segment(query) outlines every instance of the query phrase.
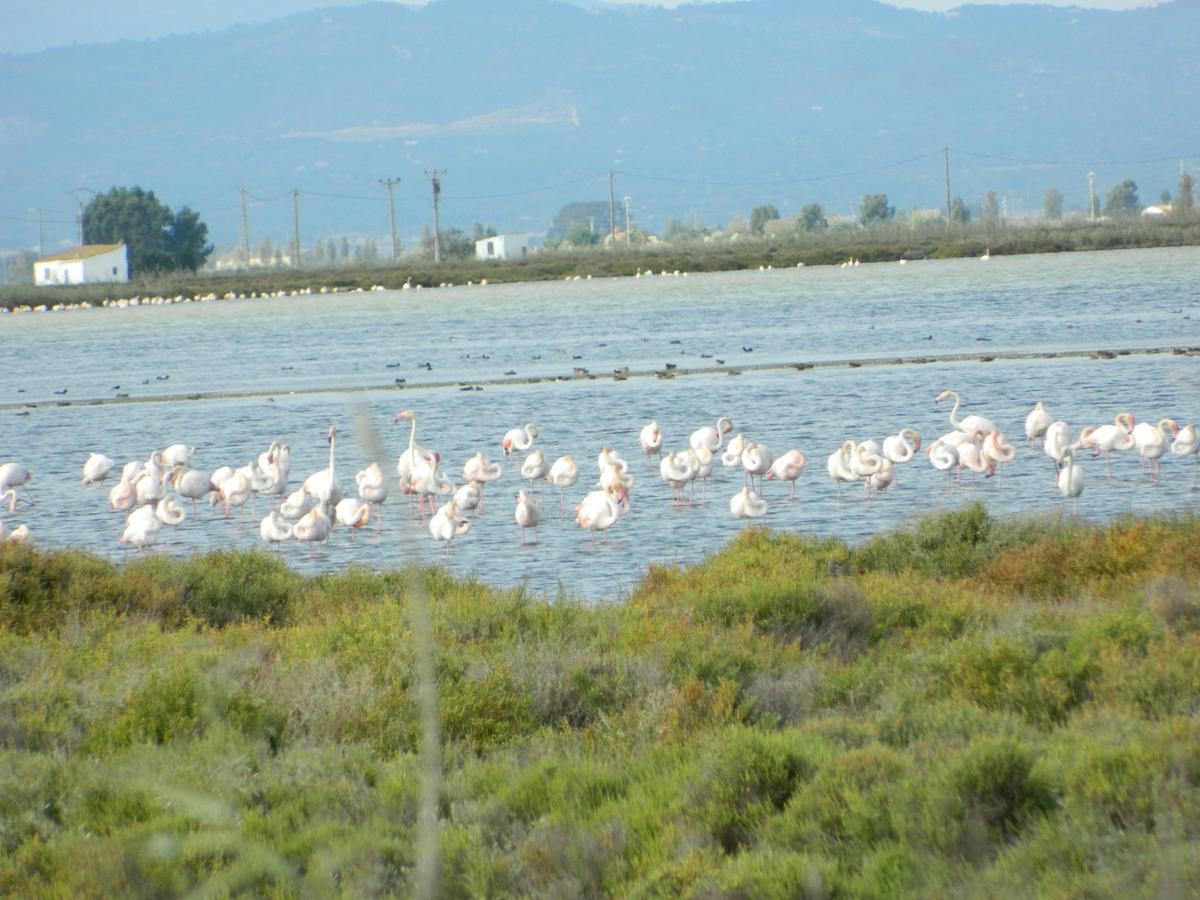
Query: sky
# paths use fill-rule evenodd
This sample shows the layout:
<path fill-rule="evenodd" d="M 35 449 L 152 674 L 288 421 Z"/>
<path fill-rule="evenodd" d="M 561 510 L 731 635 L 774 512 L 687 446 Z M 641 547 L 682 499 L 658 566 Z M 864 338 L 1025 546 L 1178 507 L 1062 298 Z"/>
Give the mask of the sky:
<path fill-rule="evenodd" d="M 170 34 L 223 29 L 233 25 L 266 21 L 297 12 L 322 7 L 357 5 L 364 0 L 253 0 L 209 0 L 201 4 L 193 0 L 110 0 L 101 4 L 91 0 L 40 0 L 20 3 L 5 13 L 5 27 L 0 30 L 0 53 L 21 53 L 77 43 L 109 42 L 122 39 L 145 40 Z M 1087 7 L 1115 10 L 1156 5 L 1159 0 L 1047 0 L 1050 5 Z M 884 0 L 892 5 L 928 11 L 943 11 L 963 4 L 959 0 Z M 606 0 L 614 4 L 639 4 L 672 7 L 680 5 L 686 0 Z M 393 0 L 411 5 L 423 5 L 424 0 Z M 1008 0 L 973 0 L 978 3 L 1012 2 Z"/>

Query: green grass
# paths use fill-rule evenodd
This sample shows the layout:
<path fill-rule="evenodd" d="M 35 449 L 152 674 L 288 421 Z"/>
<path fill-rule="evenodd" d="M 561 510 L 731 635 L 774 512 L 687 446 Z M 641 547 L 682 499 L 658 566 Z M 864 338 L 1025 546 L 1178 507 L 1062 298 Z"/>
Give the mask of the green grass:
<path fill-rule="evenodd" d="M 652 569 L 625 603 L 593 605 L 497 589 L 438 570 L 298 576 L 264 553 L 223 553 L 177 561 L 154 556 L 121 567 L 85 554 L 0 545 L 0 896 L 411 896 L 414 889 L 422 773 L 408 592 L 415 575 L 428 593 L 436 651 L 443 766 L 439 897 L 1195 896 L 1200 886 L 1200 520 L 1190 516 L 1122 520 L 1099 527 L 1046 519 L 997 521 L 976 505 L 879 536 L 860 547 L 751 529 L 694 567 Z"/>

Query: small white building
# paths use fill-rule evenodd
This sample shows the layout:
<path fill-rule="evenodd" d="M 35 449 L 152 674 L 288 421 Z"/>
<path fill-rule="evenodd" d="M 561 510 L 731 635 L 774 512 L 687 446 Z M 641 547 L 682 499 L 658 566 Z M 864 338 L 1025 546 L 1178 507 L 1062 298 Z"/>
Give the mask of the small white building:
<path fill-rule="evenodd" d="M 97 283 L 128 282 L 128 268 L 127 247 L 123 243 L 85 245 L 38 259 L 33 264 L 35 286 L 70 285 Z"/>
<path fill-rule="evenodd" d="M 529 251 L 531 246 L 529 234 L 515 233 L 491 236 L 475 242 L 475 255 L 477 260 L 499 260 L 514 259 L 524 257 Z"/>

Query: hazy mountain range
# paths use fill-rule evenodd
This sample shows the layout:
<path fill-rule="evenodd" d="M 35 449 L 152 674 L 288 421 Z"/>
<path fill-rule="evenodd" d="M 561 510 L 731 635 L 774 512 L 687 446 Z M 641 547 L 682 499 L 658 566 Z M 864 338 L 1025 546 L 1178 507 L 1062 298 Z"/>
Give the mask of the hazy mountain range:
<path fill-rule="evenodd" d="M 941 206 L 945 196 L 941 147 L 951 147 L 952 191 L 975 203 L 986 190 L 998 191 L 1014 213 L 1039 209 L 1045 188 L 1058 186 L 1068 207 L 1086 204 L 1087 171 L 1095 171 L 1098 194 L 1126 176 L 1137 180 L 1144 201 L 1177 186 L 1180 156 L 1200 155 L 1200 0 L 1119 13 L 1033 6 L 967 7 L 950 14 L 920 13 L 866 0 L 766 0 L 666 8 L 588 8 L 547 0 L 440 0 L 420 9 L 381 3 L 328 9 L 220 32 L 0 56 L 0 247 L 36 246 L 35 207 L 44 210 L 47 251 L 74 236 L 75 198 L 119 184 L 153 189 L 169 205 L 197 208 L 218 243 L 235 244 L 242 226 L 238 187 L 247 189 L 250 238 L 289 239 L 297 187 L 303 243 L 343 233 L 382 235 L 387 231 L 387 194 L 377 181 L 396 176 L 397 221 L 406 237 L 432 218 L 427 170 L 443 170 L 442 226 L 468 228 L 475 219 L 505 230 L 544 231 L 557 210 L 569 201 L 608 199 L 607 170 L 615 169 L 617 206 L 628 195 L 634 219 L 653 230 L 692 213 L 711 226 L 768 201 L 787 214 L 814 200 L 848 214 L 864 193 L 884 191 L 899 208 Z"/>

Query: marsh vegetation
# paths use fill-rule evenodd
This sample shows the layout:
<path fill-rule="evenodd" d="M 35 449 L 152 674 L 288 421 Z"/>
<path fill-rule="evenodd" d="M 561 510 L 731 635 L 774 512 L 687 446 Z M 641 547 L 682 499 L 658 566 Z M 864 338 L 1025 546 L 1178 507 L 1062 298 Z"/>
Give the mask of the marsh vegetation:
<path fill-rule="evenodd" d="M 203 895 L 410 895 L 416 854 L 420 774 L 409 593 L 415 574 L 432 608 L 444 773 L 440 810 L 440 896 L 665 896 L 1194 895 L 1200 888 L 1200 522 L 1193 516 L 1119 520 L 1099 527 L 1060 519 L 996 520 L 975 504 L 853 546 L 752 528 L 691 568 L 653 568 L 621 602 L 586 604 L 453 578 L 440 568 L 300 577 L 265 553 L 210 554 L 180 561 L 151 556 L 120 566 L 79 552 L 0 548 L 0 893 L 13 896 L 158 896 L 198 889 Z"/>

